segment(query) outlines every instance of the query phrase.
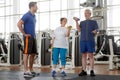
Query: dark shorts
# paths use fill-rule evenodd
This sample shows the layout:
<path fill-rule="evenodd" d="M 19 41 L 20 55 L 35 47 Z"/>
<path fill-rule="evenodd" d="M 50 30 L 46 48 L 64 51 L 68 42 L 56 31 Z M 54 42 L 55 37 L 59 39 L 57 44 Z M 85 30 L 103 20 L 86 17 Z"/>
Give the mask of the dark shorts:
<path fill-rule="evenodd" d="M 83 53 L 91 53 L 95 52 L 95 42 L 93 41 L 80 41 L 80 52 Z"/>
<path fill-rule="evenodd" d="M 37 54 L 37 43 L 35 38 L 29 37 L 24 37 L 24 54 Z"/>

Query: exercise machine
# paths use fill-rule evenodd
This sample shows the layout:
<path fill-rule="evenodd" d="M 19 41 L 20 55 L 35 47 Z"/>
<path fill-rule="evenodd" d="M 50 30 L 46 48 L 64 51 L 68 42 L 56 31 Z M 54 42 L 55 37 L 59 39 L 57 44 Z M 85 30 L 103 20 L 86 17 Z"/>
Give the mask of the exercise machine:
<path fill-rule="evenodd" d="M 82 65 L 81 60 L 80 48 L 79 44 L 80 46 L 79 40 L 80 42 L 80 33 L 76 30 L 71 30 L 70 37 L 68 39 L 68 45 L 69 45 L 67 57 L 66 61 L 67 59 L 66 68 L 75 68 L 77 66 L 81 66 Z"/>
<path fill-rule="evenodd" d="M 50 42 L 52 38 L 51 39 L 50 33 L 43 31 L 39 31 L 37 34 L 37 42 L 38 56 L 37 54 L 35 60 L 34 65 L 35 67 L 48 66 L 52 65 L 51 64 L 51 53 L 49 51 L 50 45 L 51 43 Z"/>
<path fill-rule="evenodd" d="M 109 68 L 110 70 L 117 69 L 120 67 L 120 62 L 119 64 L 120 60 L 120 53 L 119 48 L 116 44 L 119 40 L 116 42 L 114 40 L 114 36 L 112 35 L 104 35 L 103 37 L 102 35 L 102 40 L 99 39 L 100 42 L 101 40 L 101 43 L 96 51 L 95 58 L 95 59 L 97 62 L 96 63 L 100 61 L 98 61 L 101 57 L 102 62 L 101 60 L 100 63 L 104 63 L 103 62 L 109 65 Z M 104 59 L 107 58 L 107 60 Z"/>
<path fill-rule="evenodd" d="M 7 54 L 8 50 L 7 52 L 7 47 L 5 43 L 4 39 L 0 39 L 0 62 L 3 63 L 7 62 Z"/>
<path fill-rule="evenodd" d="M 0 44 L 0 56 L 1 54 L 0 59 L 0 66 L 4 66 L 17 65 L 15 64 L 20 65 L 22 62 L 22 57 L 21 53 L 23 49 L 22 45 L 22 41 L 20 37 L 19 38 L 18 34 L 14 33 L 10 33 L 7 44 L 6 46 L 4 39 L 1 39 Z"/>

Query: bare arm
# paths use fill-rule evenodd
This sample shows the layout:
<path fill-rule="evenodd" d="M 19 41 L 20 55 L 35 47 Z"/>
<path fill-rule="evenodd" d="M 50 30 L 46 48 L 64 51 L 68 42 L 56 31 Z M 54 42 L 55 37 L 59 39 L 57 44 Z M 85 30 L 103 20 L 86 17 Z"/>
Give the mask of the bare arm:
<path fill-rule="evenodd" d="M 22 20 L 19 20 L 18 24 L 17 22 L 17 25 L 20 31 L 24 36 L 25 34 L 25 33 L 23 29 L 23 27 L 22 27 L 24 22 Z"/>
<path fill-rule="evenodd" d="M 68 30 L 66 34 L 66 37 L 69 37 L 70 33 L 70 30 Z"/>
<path fill-rule="evenodd" d="M 97 34 L 97 30 L 93 30 L 92 33 L 94 33 L 96 35 Z"/>
<path fill-rule="evenodd" d="M 23 29 L 23 24 L 25 23 L 21 20 L 19 20 L 17 24 L 18 27 L 21 33 L 25 36 L 32 36 L 30 34 L 26 34 Z"/>
<path fill-rule="evenodd" d="M 55 37 L 52 38 L 51 46 L 53 46 L 55 39 Z"/>
<path fill-rule="evenodd" d="M 66 37 L 69 37 L 71 28 L 72 28 L 72 26 L 68 26 L 67 29 L 68 29 L 66 35 Z"/>
<path fill-rule="evenodd" d="M 78 22 L 78 18 L 76 17 L 72 18 L 74 19 L 76 23 L 76 27 L 79 33 L 81 31 L 81 27 L 80 29 Z"/>

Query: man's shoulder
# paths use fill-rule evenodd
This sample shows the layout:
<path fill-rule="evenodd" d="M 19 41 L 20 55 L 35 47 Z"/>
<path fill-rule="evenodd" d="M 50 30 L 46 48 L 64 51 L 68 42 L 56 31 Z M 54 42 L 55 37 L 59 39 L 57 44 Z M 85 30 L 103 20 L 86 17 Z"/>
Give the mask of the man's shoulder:
<path fill-rule="evenodd" d="M 29 16 L 31 14 L 29 12 L 25 12 L 27 13 L 23 14 L 23 16 Z"/>
<path fill-rule="evenodd" d="M 92 22 L 96 22 L 96 20 L 89 20 Z"/>
<path fill-rule="evenodd" d="M 84 20 L 79 23 L 84 23 L 86 21 Z"/>

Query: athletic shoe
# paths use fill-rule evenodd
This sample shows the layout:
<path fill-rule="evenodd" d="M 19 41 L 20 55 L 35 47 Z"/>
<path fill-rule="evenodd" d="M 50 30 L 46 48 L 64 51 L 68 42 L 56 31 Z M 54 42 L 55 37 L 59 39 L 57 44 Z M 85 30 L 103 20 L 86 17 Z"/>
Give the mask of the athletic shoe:
<path fill-rule="evenodd" d="M 30 72 L 34 75 L 38 74 L 35 72 L 34 72 Z"/>
<path fill-rule="evenodd" d="M 95 74 L 93 70 L 90 71 L 90 76 L 95 76 Z"/>
<path fill-rule="evenodd" d="M 67 76 L 65 72 L 66 71 L 62 71 L 61 73 L 63 76 Z"/>
<path fill-rule="evenodd" d="M 52 71 L 52 77 L 55 77 L 56 71 Z"/>
<path fill-rule="evenodd" d="M 24 73 L 24 77 L 34 77 L 33 74 L 29 73 Z"/>
<path fill-rule="evenodd" d="M 83 70 L 82 71 L 80 74 L 77 75 L 82 76 L 86 76 L 87 74 L 87 72 Z"/>
<path fill-rule="evenodd" d="M 39 76 L 40 74 L 41 73 L 37 73 L 32 71 L 31 73 L 35 76 Z"/>

